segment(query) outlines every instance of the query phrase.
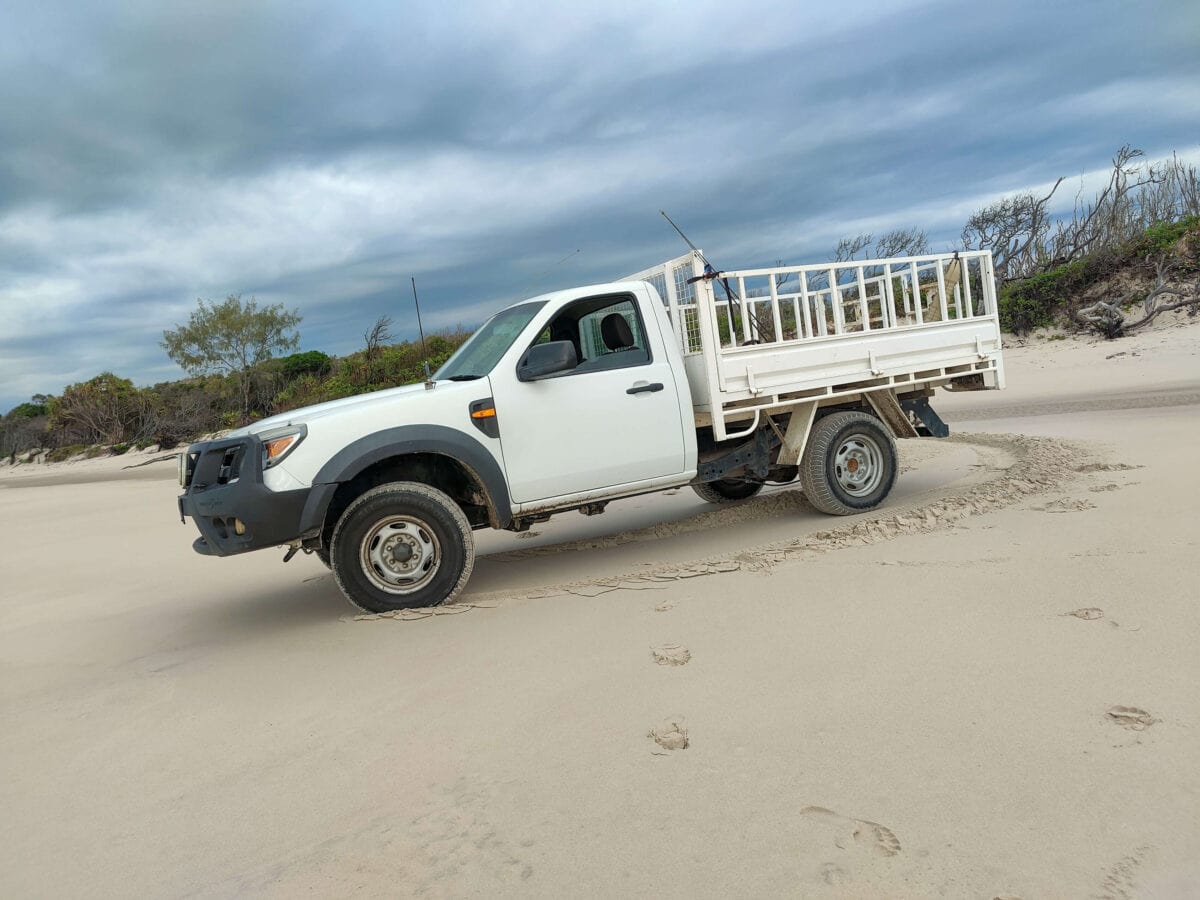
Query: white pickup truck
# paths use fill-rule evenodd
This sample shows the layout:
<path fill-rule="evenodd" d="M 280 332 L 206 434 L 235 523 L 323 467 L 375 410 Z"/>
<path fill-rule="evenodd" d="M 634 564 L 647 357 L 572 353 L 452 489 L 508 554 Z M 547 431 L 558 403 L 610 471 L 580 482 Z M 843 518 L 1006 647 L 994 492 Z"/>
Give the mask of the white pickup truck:
<path fill-rule="evenodd" d="M 194 444 L 180 457 L 180 516 L 191 516 L 201 533 L 193 549 L 216 557 L 287 544 L 285 561 L 301 550 L 320 555 L 351 602 L 373 613 L 443 603 L 463 590 L 474 563 L 473 528 L 521 530 L 566 510 L 597 514 L 612 500 L 689 484 L 704 500 L 719 503 L 748 499 L 768 483 L 798 482 L 814 508 L 838 516 L 873 509 L 887 497 L 898 473 L 895 439 L 948 432 L 927 402 L 936 386 L 963 389 L 1003 388 L 1001 344 L 991 256 L 985 251 L 715 273 L 697 251 L 620 281 L 559 291 L 514 304 L 489 319 L 429 381 L 291 411 L 215 440 Z"/>

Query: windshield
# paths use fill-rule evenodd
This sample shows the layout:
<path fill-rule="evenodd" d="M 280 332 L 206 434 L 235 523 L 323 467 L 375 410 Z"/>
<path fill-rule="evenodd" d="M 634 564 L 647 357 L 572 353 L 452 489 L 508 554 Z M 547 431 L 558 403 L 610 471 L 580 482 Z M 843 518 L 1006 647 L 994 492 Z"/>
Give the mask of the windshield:
<path fill-rule="evenodd" d="M 545 305 L 544 301 L 520 304 L 502 311 L 483 324 L 433 376 L 435 380 L 472 380 L 488 374 L 540 309 Z"/>

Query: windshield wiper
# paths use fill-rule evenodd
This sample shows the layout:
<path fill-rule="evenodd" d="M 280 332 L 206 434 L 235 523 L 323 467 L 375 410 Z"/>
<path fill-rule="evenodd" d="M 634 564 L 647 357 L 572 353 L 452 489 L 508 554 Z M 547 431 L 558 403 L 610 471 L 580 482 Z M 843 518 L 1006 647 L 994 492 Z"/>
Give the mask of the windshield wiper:
<path fill-rule="evenodd" d="M 458 375 L 451 376 L 446 380 L 455 381 L 466 381 L 477 380 L 483 377 L 482 375 L 470 374 Z"/>

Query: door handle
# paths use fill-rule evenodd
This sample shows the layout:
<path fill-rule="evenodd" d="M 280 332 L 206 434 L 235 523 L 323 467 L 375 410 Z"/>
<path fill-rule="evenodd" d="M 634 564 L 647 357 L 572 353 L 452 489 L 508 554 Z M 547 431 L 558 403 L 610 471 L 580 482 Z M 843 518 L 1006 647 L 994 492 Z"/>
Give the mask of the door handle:
<path fill-rule="evenodd" d="M 663 383 L 644 383 L 627 389 L 626 394 L 651 393 L 660 391 L 664 389 Z"/>

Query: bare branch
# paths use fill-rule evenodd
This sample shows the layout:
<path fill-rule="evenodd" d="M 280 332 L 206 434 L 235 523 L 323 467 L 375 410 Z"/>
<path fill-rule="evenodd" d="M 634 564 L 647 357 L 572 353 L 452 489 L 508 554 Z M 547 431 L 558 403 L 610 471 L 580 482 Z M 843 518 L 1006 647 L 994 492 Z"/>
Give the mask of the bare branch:
<path fill-rule="evenodd" d="M 852 238 L 842 238 L 838 243 L 835 253 L 834 262 L 847 262 L 856 258 L 858 254 L 867 248 L 871 244 L 872 235 L 868 233 L 861 233 Z"/>
<path fill-rule="evenodd" d="M 372 360 L 380 347 L 392 341 L 391 325 L 392 321 L 391 317 L 383 315 L 378 318 L 374 324 L 363 336 L 365 344 L 365 349 L 368 360 Z"/>

